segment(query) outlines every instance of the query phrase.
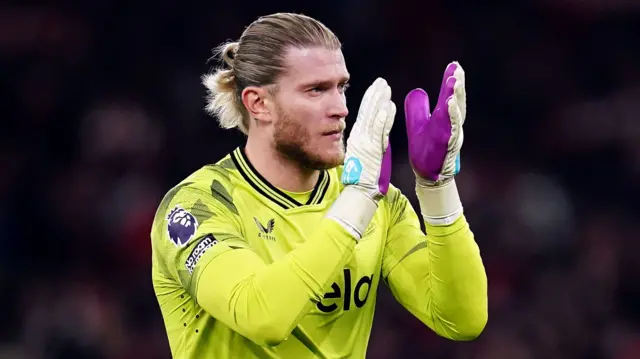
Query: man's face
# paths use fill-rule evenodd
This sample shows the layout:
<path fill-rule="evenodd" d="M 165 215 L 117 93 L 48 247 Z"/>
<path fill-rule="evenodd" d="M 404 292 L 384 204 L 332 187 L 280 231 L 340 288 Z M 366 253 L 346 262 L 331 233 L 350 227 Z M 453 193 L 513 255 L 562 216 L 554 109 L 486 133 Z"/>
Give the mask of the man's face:
<path fill-rule="evenodd" d="M 345 119 L 348 114 L 345 92 L 349 78 L 344 59 L 341 51 L 322 48 L 291 48 L 286 54 L 284 63 L 286 70 L 279 78 L 276 84 L 278 89 L 274 99 L 274 141 L 277 150 L 287 157 L 310 169 L 327 169 L 343 164 L 345 152 L 343 134 L 345 126 Z"/>

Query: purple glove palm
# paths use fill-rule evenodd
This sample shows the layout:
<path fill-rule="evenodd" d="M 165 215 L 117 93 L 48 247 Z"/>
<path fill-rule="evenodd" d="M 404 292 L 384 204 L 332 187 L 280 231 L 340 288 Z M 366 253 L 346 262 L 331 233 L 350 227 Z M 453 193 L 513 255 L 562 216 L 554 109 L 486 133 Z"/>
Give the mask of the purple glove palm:
<path fill-rule="evenodd" d="M 380 175 L 378 185 L 380 193 L 386 195 L 388 191 L 391 177 L 392 161 L 391 146 L 390 142 L 389 142 L 386 150 L 383 157 L 382 162 Z"/>
<path fill-rule="evenodd" d="M 431 115 L 428 93 L 421 89 L 414 89 L 406 96 L 405 105 L 406 126 L 408 135 L 409 153 L 410 162 L 417 176 L 431 185 L 438 184 L 454 177 L 460 170 L 459 155 L 463 140 L 462 126 L 466 115 L 466 102 L 464 70 L 456 61 L 446 67 L 440 92 L 435 109 Z"/>

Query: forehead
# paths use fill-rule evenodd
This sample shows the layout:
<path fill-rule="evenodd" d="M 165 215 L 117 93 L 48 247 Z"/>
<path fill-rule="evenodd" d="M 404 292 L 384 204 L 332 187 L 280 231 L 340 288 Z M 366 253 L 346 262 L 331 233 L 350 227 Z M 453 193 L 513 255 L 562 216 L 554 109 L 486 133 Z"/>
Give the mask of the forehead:
<path fill-rule="evenodd" d="M 321 47 L 305 48 L 296 48 L 292 47 L 285 53 L 284 64 L 287 70 L 281 79 L 292 81 L 298 83 L 320 81 L 340 81 L 349 76 L 341 49 L 333 50 Z"/>

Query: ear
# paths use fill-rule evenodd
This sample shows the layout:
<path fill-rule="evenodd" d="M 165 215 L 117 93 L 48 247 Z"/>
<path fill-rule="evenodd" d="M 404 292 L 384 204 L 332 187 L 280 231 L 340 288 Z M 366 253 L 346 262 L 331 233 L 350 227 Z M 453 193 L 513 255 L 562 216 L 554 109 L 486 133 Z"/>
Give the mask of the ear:
<path fill-rule="evenodd" d="M 272 120 L 271 116 L 271 112 L 268 105 L 269 99 L 269 94 L 266 88 L 255 86 L 248 86 L 242 91 L 241 95 L 242 101 L 250 116 L 259 121 L 269 122 Z"/>

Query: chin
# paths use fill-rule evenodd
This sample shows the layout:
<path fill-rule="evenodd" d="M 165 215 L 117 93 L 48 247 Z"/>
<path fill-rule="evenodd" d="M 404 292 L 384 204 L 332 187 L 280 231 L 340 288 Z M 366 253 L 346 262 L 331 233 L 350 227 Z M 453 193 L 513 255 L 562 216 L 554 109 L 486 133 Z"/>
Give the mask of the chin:
<path fill-rule="evenodd" d="M 344 155 L 340 156 L 327 157 L 323 164 L 325 164 L 324 169 L 328 169 L 335 168 L 341 165 L 343 165 L 344 161 Z"/>
<path fill-rule="evenodd" d="M 324 164 L 326 169 L 338 167 L 344 163 L 345 155 L 344 149 L 341 147 L 339 148 L 331 148 L 326 150 L 319 153 L 319 157 Z"/>

